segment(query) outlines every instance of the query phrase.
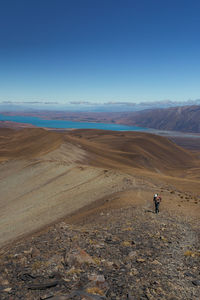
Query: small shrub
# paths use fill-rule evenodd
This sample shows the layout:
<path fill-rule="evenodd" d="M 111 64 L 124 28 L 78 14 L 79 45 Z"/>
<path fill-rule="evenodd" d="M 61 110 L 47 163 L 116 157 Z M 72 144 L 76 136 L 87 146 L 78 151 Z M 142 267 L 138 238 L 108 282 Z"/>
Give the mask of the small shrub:
<path fill-rule="evenodd" d="M 102 290 L 97 287 L 90 287 L 92 288 L 87 288 L 86 292 L 87 290 L 87 293 L 92 294 L 94 294 L 104 296 L 104 294 Z"/>

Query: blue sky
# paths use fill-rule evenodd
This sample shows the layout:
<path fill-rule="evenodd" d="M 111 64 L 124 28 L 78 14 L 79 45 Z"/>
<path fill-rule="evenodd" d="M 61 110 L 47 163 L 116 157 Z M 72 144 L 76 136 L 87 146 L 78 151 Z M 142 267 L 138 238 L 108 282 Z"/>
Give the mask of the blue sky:
<path fill-rule="evenodd" d="M 0 101 L 6 100 L 23 101 L 43 100 L 64 102 L 71 101 L 90 101 L 94 102 L 121 101 L 139 102 L 144 101 L 154 101 L 168 99 L 175 101 L 181 101 L 200 98 L 200 0 L 166 0 L 60 0 L 0 0 Z"/>

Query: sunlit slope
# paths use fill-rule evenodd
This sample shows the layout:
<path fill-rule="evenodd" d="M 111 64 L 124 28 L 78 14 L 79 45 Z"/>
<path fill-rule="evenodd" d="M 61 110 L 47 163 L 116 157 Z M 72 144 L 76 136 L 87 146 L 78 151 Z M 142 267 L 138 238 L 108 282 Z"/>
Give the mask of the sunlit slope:
<path fill-rule="evenodd" d="M 6 129 L 0 128 L 0 160 L 23 158 L 37 157 L 38 155 L 42 155 L 51 151 L 57 148 L 61 145 L 62 141 L 62 134 L 56 133 L 42 129 L 28 129 L 18 130 Z"/>
<path fill-rule="evenodd" d="M 173 169 L 183 169 L 193 166 L 195 158 L 192 153 L 178 146 L 164 137 L 146 133 L 134 132 L 120 132 L 97 130 L 77 130 L 66 133 L 61 133 L 39 129 L 25 129 L 17 131 L 9 129 L 0 129 L 0 159 L 1 161 L 5 159 L 31 158 L 41 156 L 58 148 L 62 143 L 67 142 L 80 145 L 88 152 L 92 163 L 98 162 L 102 163 L 106 160 L 116 161 L 116 163 L 123 164 L 139 168 L 145 168 L 153 171 L 157 169 L 163 171 Z"/>
<path fill-rule="evenodd" d="M 1 139 L 1 150 L 0 154 L 3 161 L 0 164 L 0 188 L 1 192 L 0 201 L 0 246 L 15 238 L 41 228 L 46 225 L 56 221 L 65 216 L 105 196 L 122 190 L 124 183 L 123 181 L 124 175 L 113 170 L 109 170 L 105 175 L 104 169 L 91 166 L 89 162 L 91 155 L 78 144 L 72 144 L 64 134 L 50 132 L 43 130 L 31 130 L 16 131 L 6 131 L 2 132 Z"/>
<path fill-rule="evenodd" d="M 145 133 L 131 132 L 119 132 L 92 130 L 77 130 L 66 132 L 54 132 L 41 129 L 25 129 L 17 131 L 4 129 L 0 131 L 0 188 L 1 192 L 0 201 L 0 246 L 24 234 L 28 234 L 62 218 L 84 207 L 102 199 L 109 199 L 114 195 L 122 193 L 120 197 L 124 201 L 124 194 L 127 190 L 133 201 L 143 201 L 145 194 L 145 199 L 151 199 L 153 191 L 164 184 L 177 184 L 177 186 L 187 188 L 193 186 L 196 191 L 199 186 L 199 163 L 197 153 L 194 154 L 177 146 L 165 138 Z"/>
<path fill-rule="evenodd" d="M 167 138 L 151 134 L 138 132 L 119 132 L 95 130 L 77 130 L 70 133 L 71 136 L 76 142 L 81 144 L 83 148 L 90 152 L 93 163 L 99 165 L 110 162 L 112 166 L 116 162 L 116 166 L 121 165 L 153 171 L 158 171 L 167 172 L 173 170 L 183 170 L 190 168 L 196 164 L 194 155 L 190 152 L 178 146 L 174 143 L 168 140 Z"/>

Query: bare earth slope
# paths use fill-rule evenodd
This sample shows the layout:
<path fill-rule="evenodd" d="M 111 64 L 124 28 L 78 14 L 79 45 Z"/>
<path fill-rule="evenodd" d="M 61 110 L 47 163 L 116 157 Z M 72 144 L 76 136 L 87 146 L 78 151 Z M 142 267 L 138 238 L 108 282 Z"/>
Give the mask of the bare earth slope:
<path fill-rule="evenodd" d="M 93 162 L 101 164 L 107 162 L 118 167 L 121 163 L 123 169 L 128 166 L 145 170 L 170 172 L 175 170 L 180 171 L 193 166 L 194 162 L 194 156 L 189 152 L 178 146 L 174 143 L 163 137 L 151 134 L 139 132 L 117 132 L 98 130 L 77 130 L 69 133 L 69 136 L 73 137 L 77 143 L 81 144 L 83 148 L 93 153 Z"/>
<path fill-rule="evenodd" d="M 44 130 L 26 129 L 26 130 L 15 132 L 9 131 L 1 133 L 1 158 L 4 162 L 0 163 L 0 187 L 1 191 L 0 214 L 0 224 L 1 228 L 0 237 L 0 245 L 20 235 L 31 232 L 68 214 L 91 202 L 96 200 L 114 191 L 113 183 L 114 181 L 116 186 L 115 190 L 121 190 L 121 175 L 113 171 L 109 171 L 109 178 L 105 177 L 103 168 L 96 168 L 87 164 L 89 154 L 78 146 L 63 140 L 65 138 L 61 134 L 49 132 Z"/>
<path fill-rule="evenodd" d="M 0 129 L 0 157 L 1 161 L 9 159 L 28 158 L 34 158 L 49 152 L 57 148 L 61 145 L 63 141 L 62 137 L 59 133 L 49 132 L 42 129 L 25 129 L 17 131 L 10 129 Z"/>
<path fill-rule="evenodd" d="M 0 161 L 0 187 L 1 191 L 0 212 L 0 223 L 1 227 L 0 240 L 0 246 L 14 238 L 38 229 L 67 215 L 88 204 L 111 194 L 124 190 L 132 186 L 139 189 L 145 179 L 147 183 L 147 187 L 162 179 L 171 182 L 175 181 L 174 177 L 177 176 L 177 184 L 182 185 L 179 177 L 184 178 L 184 186 L 189 176 L 189 185 L 196 191 L 198 187 L 199 165 L 195 156 L 186 150 L 179 147 L 165 138 L 143 133 L 136 133 L 130 132 L 122 133 L 109 131 L 87 130 L 78 130 L 67 133 L 50 132 L 42 129 L 25 129 L 18 131 L 0 129 Z M 194 177 L 192 170 L 195 170 Z"/>
<path fill-rule="evenodd" d="M 195 300 L 199 298 L 200 281 L 198 267 L 200 255 L 199 251 L 200 181 L 200 163 L 198 150 L 194 153 L 182 148 L 165 138 L 150 134 L 135 132 L 119 132 L 92 130 L 77 130 L 62 133 L 47 131 L 43 129 L 25 129 L 17 131 L 6 129 L 0 129 L 0 188 L 1 192 L 0 203 L 0 298 L 5 300 L 18 299 L 50 299 L 56 300 L 73 299 L 88 299 L 92 300 L 109 299 L 128 300 L 139 299 L 190 299 Z M 156 191 L 163 197 L 160 214 L 156 216 L 153 212 L 152 197 Z M 86 263 L 76 259 L 79 252 L 82 260 L 86 259 Z"/>

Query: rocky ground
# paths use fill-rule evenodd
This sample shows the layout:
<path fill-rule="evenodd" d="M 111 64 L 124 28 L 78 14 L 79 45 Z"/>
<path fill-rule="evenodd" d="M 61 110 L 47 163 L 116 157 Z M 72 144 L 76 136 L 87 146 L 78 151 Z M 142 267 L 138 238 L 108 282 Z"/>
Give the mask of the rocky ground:
<path fill-rule="evenodd" d="M 123 208 L 104 210 L 88 217 L 79 224 L 68 224 L 64 222 L 54 225 L 37 235 L 12 245 L 12 247 L 1 249 L 0 254 L 0 296 L 1 300 L 30 299 L 49 299 L 53 300 L 76 299 L 98 300 L 103 299 L 135 299 L 167 299 L 171 300 L 180 299 L 184 300 L 195 299 L 200 299 L 200 267 L 199 234 L 199 225 L 198 220 L 192 221 L 188 218 L 162 211 L 162 205 L 160 214 L 155 215 L 151 206 L 141 207 L 130 206 Z"/>

